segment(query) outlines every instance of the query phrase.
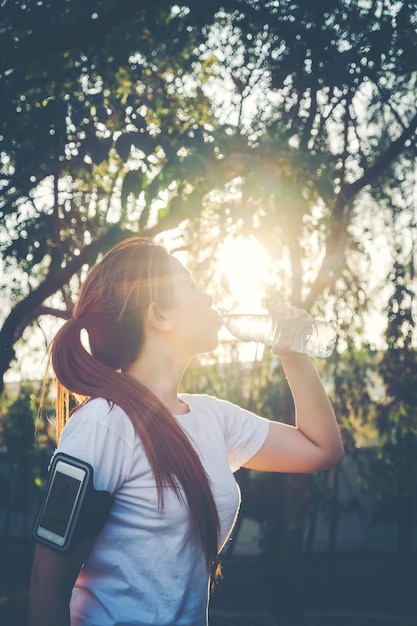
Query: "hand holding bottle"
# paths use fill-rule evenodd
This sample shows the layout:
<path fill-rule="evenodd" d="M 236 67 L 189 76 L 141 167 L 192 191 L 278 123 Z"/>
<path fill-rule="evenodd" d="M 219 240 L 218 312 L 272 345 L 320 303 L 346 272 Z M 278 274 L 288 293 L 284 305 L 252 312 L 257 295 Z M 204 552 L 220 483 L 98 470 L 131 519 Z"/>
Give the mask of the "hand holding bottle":
<path fill-rule="evenodd" d="M 301 346 L 302 337 L 298 329 L 304 328 L 303 320 L 308 320 L 312 321 L 305 310 L 299 308 L 291 305 L 274 303 L 270 302 L 268 307 L 269 315 L 276 325 L 274 331 L 274 335 L 270 343 L 272 352 L 278 356 L 285 354 L 292 351 L 305 352 L 305 349 L 301 350 L 299 349 L 305 346 Z"/>

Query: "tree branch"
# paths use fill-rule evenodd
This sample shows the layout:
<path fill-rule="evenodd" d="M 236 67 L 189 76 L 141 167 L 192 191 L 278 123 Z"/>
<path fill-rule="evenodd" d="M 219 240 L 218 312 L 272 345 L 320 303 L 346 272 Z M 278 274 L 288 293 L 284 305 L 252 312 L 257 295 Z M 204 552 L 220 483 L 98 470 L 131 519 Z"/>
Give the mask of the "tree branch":
<path fill-rule="evenodd" d="M 327 239 L 326 248 L 326 253 L 316 279 L 304 304 L 308 310 L 328 286 L 332 285 L 341 274 L 342 269 L 345 265 L 345 255 L 347 236 L 347 228 L 350 222 L 350 216 L 346 209 L 363 189 L 374 182 L 383 172 L 386 168 L 390 166 L 401 153 L 407 141 L 411 139 L 417 130 L 417 113 L 397 139 L 393 141 L 386 151 L 381 153 L 365 171 L 361 177 L 352 183 L 342 183 L 340 191 L 336 199 L 332 213 L 332 222 Z"/>
<path fill-rule="evenodd" d="M 62 270 L 58 271 L 51 269 L 43 282 L 23 299 L 17 303 L 7 317 L 0 331 L 0 394 L 4 388 L 4 375 L 9 368 L 12 361 L 15 357 L 14 345 L 21 335 L 24 329 L 34 319 L 34 312 L 43 302 L 47 298 L 53 294 L 63 285 L 67 283 L 74 274 L 81 270 L 82 266 L 88 262 L 91 258 L 95 258 L 101 250 L 107 249 L 118 237 L 120 241 L 129 234 L 116 227 L 114 227 L 108 231 L 89 245 L 84 248 L 78 256 L 73 258 Z"/>
<path fill-rule="evenodd" d="M 100 252 L 104 253 L 125 238 L 138 236 L 138 233 L 122 229 L 117 224 L 107 229 L 105 233 L 83 248 L 78 256 L 73 257 L 62 269 L 51 268 L 43 282 L 23 299 L 16 304 L 6 319 L 0 331 L 0 395 L 4 388 L 4 376 L 15 357 L 14 345 L 21 336 L 25 328 L 40 314 L 54 314 L 65 319 L 69 317 L 68 311 L 63 310 L 59 311 L 42 305 L 44 301 L 69 282 L 72 276 L 79 272 L 84 265 L 92 265 Z M 153 237 L 160 232 L 178 225 L 178 216 L 169 214 L 155 225 L 140 234 L 146 237 Z"/>

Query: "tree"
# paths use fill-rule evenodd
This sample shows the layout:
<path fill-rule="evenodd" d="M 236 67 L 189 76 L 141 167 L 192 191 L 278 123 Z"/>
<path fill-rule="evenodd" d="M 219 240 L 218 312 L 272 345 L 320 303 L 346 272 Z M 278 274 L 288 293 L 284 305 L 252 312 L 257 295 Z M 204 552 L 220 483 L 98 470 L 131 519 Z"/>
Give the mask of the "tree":
<path fill-rule="evenodd" d="M 4 484 L 1 506 L 4 516 L 3 536 L 6 540 L 9 536 L 10 526 L 10 515 L 12 511 L 17 511 L 23 514 L 23 526 L 20 530 L 23 536 L 27 536 L 32 520 L 34 498 L 39 491 L 39 485 L 42 479 L 45 480 L 45 472 L 48 464 L 36 454 L 35 445 L 35 433 L 37 413 L 37 400 L 38 390 L 26 382 L 20 389 L 17 397 L 4 402 L 1 408 L 0 421 L 2 440 L 4 447 L 7 472 Z M 46 429 L 39 428 L 39 442 L 42 438 L 43 452 L 51 452 L 53 446 Z M 49 442 L 49 450 L 44 449 Z"/>
<path fill-rule="evenodd" d="M 403 0 L 315 0 L 196 2 L 174 5 L 158 0 L 143 7 L 134 0 L 103 0 L 91 6 L 83 1 L 28 2 L 2 4 L 0 35 L 6 51 L 0 60 L 1 164 L 0 244 L 6 279 L 2 290 L 13 303 L 0 331 L 1 375 L 9 368 L 18 339 L 31 322 L 48 313 L 65 317 L 71 314 L 73 292 L 96 257 L 120 239 L 138 233 L 153 234 L 182 225 L 180 245 L 189 249 L 200 269 L 210 269 L 216 246 L 226 233 L 255 235 L 277 260 L 274 279 L 264 286 L 268 297 L 288 300 L 313 312 L 335 317 L 342 339 L 360 337 L 363 315 L 370 303 L 368 259 L 378 231 L 391 233 L 394 215 L 401 215 L 407 225 L 414 224 L 413 182 L 416 151 L 416 3 Z M 279 550 L 296 543 L 302 532 L 309 486 L 307 477 L 281 477 L 274 494 L 273 524 Z M 352 399 L 342 381 L 348 364 L 329 362 L 326 373 L 334 376 L 342 420 L 359 404 L 359 394 Z M 278 399 L 263 389 L 265 402 L 277 407 Z M 217 281 L 220 273 L 207 273 Z"/>
<path fill-rule="evenodd" d="M 328 2 L 255 4 L 231 16 L 224 12 L 222 47 L 214 35 L 206 60 L 217 53 L 224 60 L 220 67 L 211 62 L 212 80 L 228 85 L 231 95 L 218 113 L 219 120 L 228 120 L 235 146 L 224 159 L 234 175 L 234 188 L 222 213 L 220 200 L 214 210 L 211 206 L 206 220 L 221 234 L 228 231 L 254 234 L 280 259 L 290 259 L 278 266 L 277 278 L 270 287 L 270 298 L 286 299 L 311 310 L 333 312 L 349 345 L 358 338 L 369 299 L 364 252 L 385 222 L 392 228 L 392 212 L 400 212 L 414 225 L 414 182 L 417 111 L 415 104 L 416 4 Z M 300 546 L 309 488 L 307 477 L 269 477 L 276 483 L 268 512 L 271 531 L 267 549 L 270 559 L 286 576 L 285 598 L 288 602 L 297 580 L 292 578 L 295 545 Z M 369 394 L 362 383 L 348 396 L 340 378 L 352 363 L 349 374 L 356 381 L 365 360 L 335 366 L 334 392 L 339 416 L 347 422 L 352 409 Z M 340 505 L 337 501 L 338 471 L 336 467 L 330 519 L 330 549 L 334 551 Z M 206 247 L 199 255 L 208 258 L 212 253 Z"/>
<path fill-rule="evenodd" d="M 206 74 L 212 67 L 212 81 L 220 79 L 233 93 L 222 102 L 219 118 L 228 118 L 234 140 L 234 152 L 228 150 L 230 166 L 241 179 L 242 196 L 233 204 L 228 202 L 229 224 L 237 224 L 239 217 L 245 229 L 258 233 L 260 239 L 278 256 L 285 248 L 291 261 L 292 281 L 288 294 L 294 302 L 303 303 L 309 310 L 325 292 L 341 283 L 352 288 L 363 283 L 363 276 L 358 277 L 348 252 L 358 246 L 352 227 L 359 219 L 369 229 L 374 211 L 382 212 L 374 203 L 364 209 L 365 192 L 381 202 L 382 196 L 402 210 L 410 207 L 411 197 L 399 206 L 399 194 L 388 190 L 394 179 L 406 191 L 408 173 L 413 176 L 417 114 L 415 103 L 415 13 L 416 3 L 371 2 L 367 3 L 333 2 L 323 0 L 314 4 L 302 2 L 248 3 L 231 17 L 225 12 L 220 32 L 205 57 L 222 53 L 223 63 L 201 66 Z M 320 257 L 307 275 L 306 264 L 311 266 L 314 252 Z M 397 166 L 404 172 L 400 178 Z"/>
<path fill-rule="evenodd" d="M 404 190 L 414 157 L 413 141 L 417 120 L 414 95 L 415 3 L 356 3 L 324 0 L 313 5 L 304 1 L 261 4 L 252 1 L 215 3 L 204 9 L 192 2 L 180 9 L 159 1 L 143 9 L 127 1 L 96 3 L 94 13 L 85 4 L 9 3 L 3 7 L 2 36 L 9 50 L 2 60 L 2 107 L 7 110 L 2 129 L 3 240 L 2 251 L 8 273 L 23 269 L 12 294 L 16 302 L 0 333 L 3 374 L 13 357 L 13 347 L 26 325 L 45 311 L 46 297 L 64 289 L 59 315 L 70 315 L 71 301 L 66 284 L 112 243 L 136 231 L 153 234 L 199 214 L 201 205 L 213 207 L 213 190 L 218 190 L 211 216 L 215 224 L 222 214 L 222 228 L 251 230 L 279 257 L 289 256 L 293 281 L 288 285 L 284 263 L 276 269 L 287 298 L 310 309 L 337 289 L 360 292 L 363 281 L 348 252 L 359 245 L 352 230 L 366 188 L 386 202 L 398 202 L 385 183 L 399 176 L 395 169 L 401 161 Z M 228 193 L 231 185 L 241 192 L 236 202 Z"/>
<path fill-rule="evenodd" d="M 414 261 L 409 258 L 407 263 L 396 262 L 390 276 L 392 291 L 387 308 L 388 323 L 386 333 L 388 348 L 381 359 L 379 370 L 386 391 L 385 398 L 378 403 L 376 423 L 381 441 L 381 447 L 376 458 L 373 487 L 377 493 L 378 505 L 375 514 L 375 521 L 394 521 L 397 527 L 398 587 L 402 588 L 405 573 L 404 568 L 406 558 L 411 553 L 413 529 L 417 518 L 417 395 L 416 391 L 417 353 L 412 344 L 413 329 L 415 325 L 413 307 L 414 291 L 409 288 L 414 278 Z"/>
<path fill-rule="evenodd" d="M 97 3 L 94 14 L 82 3 L 63 4 L 29 3 L 21 6 L 9 3 L 3 9 L 2 35 L 11 53 L 2 58 L 2 107 L 9 112 L 3 122 L 1 152 L 3 199 L 0 210 L 2 221 L 2 253 L 7 283 L 2 287 L 14 304 L 0 331 L 1 381 L 14 356 L 14 345 L 28 325 L 40 315 L 50 313 L 63 317 L 71 315 L 72 301 L 68 286 L 96 257 L 122 238 L 139 233 L 152 235 L 199 211 L 198 197 L 184 209 L 180 203 L 191 195 L 202 172 L 193 163 L 202 163 L 207 177 L 200 185 L 199 194 L 210 184 L 209 163 L 213 158 L 213 148 L 204 140 L 203 127 L 210 119 L 206 100 L 197 89 L 187 86 L 186 76 L 197 30 L 185 28 L 184 22 L 162 2 L 153 3 L 145 10 L 128 1 Z M 56 306 L 47 299 L 60 291 L 62 301 Z M 43 32 L 42 45 L 33 46 Z M 42 30 L 46 22 L 49 27 L 46 35 Z"/>

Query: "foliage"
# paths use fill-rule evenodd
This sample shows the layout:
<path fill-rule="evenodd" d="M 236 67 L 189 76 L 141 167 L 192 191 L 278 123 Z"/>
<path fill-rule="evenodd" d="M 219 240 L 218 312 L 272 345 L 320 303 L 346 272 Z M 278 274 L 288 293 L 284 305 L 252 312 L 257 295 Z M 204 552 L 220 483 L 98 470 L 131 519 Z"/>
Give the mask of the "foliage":
<path fill-rule="evenodd" d="M 288 0 L 265 2 L 247 0 L 171 5 L 163 1 L 100 0 L 93 5 L 78 0 L 50 2 L 3 2 L 0 29 L 4 53 L 0 59 L 0 188 L 0 248 L 5 272 L 1 292 L 8 304 L 0 334 L 0 378 L 15 358 L 15 346 L 33 322 L 46 314 L 65 318 L 71 314 L 74 295 L 87 267 L 118 240 L 138 233 L 154 235 L 176 228 L 178 247 L 186 248 L 206 283 L 227 291 L 213 262 L 218 244 L 227 236 L 255 236 L 276 260 L 274 276 L 265 286 L 268 298 L 288 301 L 333 318 L 340 327 L 340 352 L 324 366 L 323 374 L 334 391 L 334 400 L 349 451 L 354 450 L 363 422 L 373 423 L 376 351 L 359 348 L 364 316 L 373 299 L 370 255 L 381 247 L 384 264 L 390 260 L 391 233 L 395 226 L 396 243 L 409 245 L 415 234 L 415 208 L 417 5 L 415 1 Z M 401 254 L 393 247 L 396 264 L 395 294 L 389 308 L 388 351 L 379 371 L 389 395 L 389 403 L 378 405 L 378 434 L 385 447 L 384 468 L 391 494 L 398 477 L 398 440 L 410 451 L 414 427 L 415 357 L 412 347 L 412 310 L 407 304 L 413 272 L 401 274 Z M 250 372 L 225 370 L 222 364 L 188 374 L 183 385 L 225 396 L 269 416 L 280 414 L 287 421 L 292 408 L 284 381 L 267 358 L 255 362 Z M 271 540 L 275 531 L 281 551 L 294 518 L 299 533 L 306 512 L 306 483 L 274 476 L 264 509 L 270 513 Z M 336 503 L 335 485 L 327 501 L 320 477 L 315 487 L 321 500 Z M 290 488 L 298 493 L 299 510 L 291 509 Z"/>
<path fill-rule="evenodd" d="M 207 106 L 200 92 L 186 86 L 190 52 L 195 44 L 195 30 L 188 31 L 164 3 L 153 3 L 145 11 L 132 3 L 103 2 L 97 5 L 93 15 L 82 2 L 52 6 L 42 3 L 28 3 L 22 7 L 9 3 L 5 8 L 3 37 L 11 43 L 13 52 L 2 59 L 2 104 L 10 113 L 4 118 L 1 149 L 3 200 L 0 211 L 3 226 L 1 244 L 7 279 L 3 289 L 13 306 L 0 334 L 3 373 L 14 357 L 13 346 L 28 324 L 44 312 L 66 317 L 71 314 L 72 298 L 68 285 L 86 264 L 91 265 L 99 254 L 124 237 L 140 232 L 151 235 L 198 210 L 198 202 L 191 209 L 183 210 L 178 203 L 190 196 L 199 173 L 190 163 L 212 159 L 212 148 L 204 141 L 203 126 L 209 118 Z M 61 302 L 56 307 L 47 306 L 47 298 L 61 290 Z M 32 45 L 46 22 L 48 29 L 40 47 Z"/>
<path fill-rule="evenodd" d="M 3 467 L 6 471 L 1 477 L 1 490 L 0 507 L 2 511 L 4 523 L 3 536 L 7 537 L 11 529 L 11 511 L 22 513 L 26 533 L 32 520 L 33 510 L 33 505 L 46 478 L 47 464 L 47 456 L 51 454 L 52 444 L 46 429 L 38 427 L 38 437 L 35 441 L 35 432 L 37 420 L 38 390 L 28 383 L 21 385 L 17 397 L 9 397 L 2 402 L 0 418 L 0 439 L 2 446 Z M 42 444 L 42 450 L 37 449 L 38 444 Z"/>
<path fill-rule="evenodd" d="M 386 390 L 384 401 L 378 404 L 377 424 L 382 445 L 378 452 L 373 477 L 379 503 L 376 513 L 376 521 L 395 521 L 398 531 L 398 551 L 400 562 L 400 576 L 402 572 L 402 560 L 409 553 L 412 543 L 413 529 L 417 520 L 417 397 L 416 393 L 417 379 L 417 353 L 412 343 L 414 325 L 413 307 L 414 293 L 409 287 L 414 279 L 414 263 L 410 259 L 407 264 L 395 263 L 390 278 L 392 290 L 387 309 L 388 322 L 386 331 L 388 348 L 382 357 L 379 370 Z"/>
<path fill-rule="evenodd" d="M 322 0 L 313 4 L 304 0 L 264 3 L 230 0 L 205 6 L 193 2 L 172 8 L 160 0 L 142 7 L 131 1 L 101 0 L 92 9 L 80 0 L 50 4 L 42 2 L 6 3 L 2 9 L 1 35 L 6 52 L 0 61 L 2 123 L 1 128 L 1 249 L 7 280 L 1 288 L 12 306 L 0 332 L 3 374 L 14 358 L 14 346 L 30 323 L 43 314 L 70 316 L 73 294 L 85 268 L 117 240 L 136 233 L 155 234 L 186 221 L 194 229 L 202 208 L 210 214 L 206 227 L 207 248 L 200 251 L 207 261 L 216 242 L 227 233 L 253 233 L 277 258 L 276 280 L 270 288 L 309 310 L 344 294 L 365 291 L 363 269 L 355 266 L 356 251 L 361 252 L 352 224 L 365 214 L 371 241 L 374 204 L 360 205 L 365 188 L 384 206 L 407 210 L 417 117 L 415 109 L 415 3 L 380 0 L 376 3 Z"/>
<path fill-rule="evenodd" d="M 240 10 L 233 13 L 220 12 L 217 23 L 212 27 L 200 60 L 202 84 L 215 103 L 214 111 L 231 139 L 221 142 L 224 165 L 229 168 L 231 181 L 223 195 L 210 196 L 203 213 L 204 223 L 191 224 L 188 243 L 202 264 L 214 258 L 217 245 L 226 235 L 255 235 L 276 260 L 274 275 L 269 284 L 269 296 L 293 302 L 313 312 L 340 313 L 343 303 L 346 312 L 337 320 L 349 337 L 353 330 L 363 326 L 363 313 L 370 304 L 370 283 L 375 280 L 369 255 L 375 253 L 375 238 L 392 226 L 392 210 L 412 216 L 416 117 L 415 98 L 415 70 L 411 59 L 416 57 L 415 40 L 415 3 L 359 3 L 322 1 L 314 4 L 303 2 L 241 3 Z"/>

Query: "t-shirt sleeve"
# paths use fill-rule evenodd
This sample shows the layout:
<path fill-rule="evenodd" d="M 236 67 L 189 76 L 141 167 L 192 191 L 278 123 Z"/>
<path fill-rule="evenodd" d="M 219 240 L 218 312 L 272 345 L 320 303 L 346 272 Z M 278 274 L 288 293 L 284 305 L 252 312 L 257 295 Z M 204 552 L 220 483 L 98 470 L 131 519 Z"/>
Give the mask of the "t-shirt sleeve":
<path fill-rule="evenodd" d="M 253 456 L 257 453 L 264 443 L 269 432 L 269 420 L 261 417 L 228 401 L 220 400 L 216 400 L 222 415 L 224 428 L 224 433 L 229 463 L 233 472 L 237 471 L 244 464 Z"/>
<path fill-rule="evenodd" d="M 125 480 L 131 466 L 134 442 L 134 427 L 127 415 L 119 407 L 109 405 L 106 400 L 98 399 L 86 404 L 73 415 L 63 430 L 57 451 L 64 453 L 89 463 L 93 467 L 94 479 L 94 487 L 98 490 L 106 490 L 113 494 Z"/>

